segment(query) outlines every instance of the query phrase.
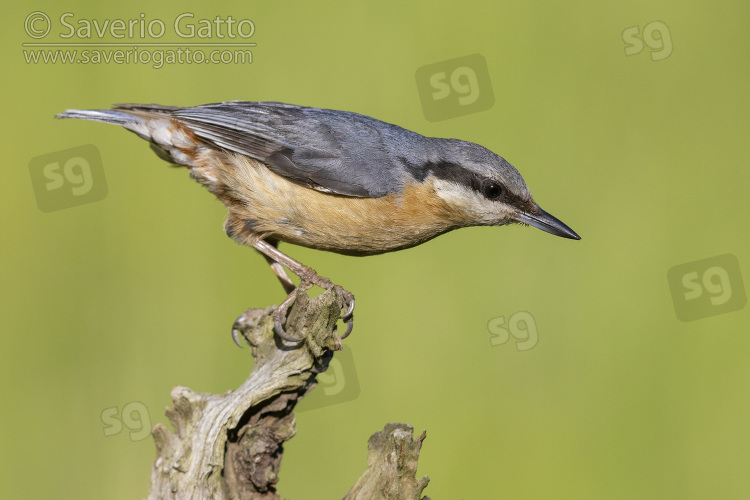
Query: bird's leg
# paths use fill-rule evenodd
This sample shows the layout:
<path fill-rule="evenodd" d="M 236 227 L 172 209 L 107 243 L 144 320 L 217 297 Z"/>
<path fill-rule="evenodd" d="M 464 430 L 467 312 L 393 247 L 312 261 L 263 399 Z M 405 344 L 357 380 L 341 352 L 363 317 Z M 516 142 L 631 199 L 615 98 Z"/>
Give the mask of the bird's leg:
<path fill-rule="evenodd" d="M 283 330 L 282 324 L 285 320 L 287 311 L 296 298 L 299 289 L 305 290 L 314 285 L 327 290 L 337 289 L 344 298 L 345 310 L 340 318 L 347 323 L 347 330 L 341 338 L 345 338 L 351 333 L 353 326 L 354 295 L 328 279 L 317 274 L 313 269 L 306 266 L 278 250 L 275 245 L 261 239 L 252 245 L 266 257 L 275 273 L 288 293 L 288 297 L 282 303 L 274 314 L 274 329 L 281 338 L 288 341 L 298 343 L 304 340 L 291 337 Z M 300 287 L 295 287 L 283 269 L 282 264 L 301 279 Z"/>
<path fill-rule="evenodd" d="M 262 254 L 263 256 L 269 264 L 272 270 L 279 280 L 286 293 L 289 295 L 297 288 L 285 271 L 283 266 L 272 258 L 265 254 Z M 275 241 L 270 241 L 269 243 L 276 249 L 279 242 Z"/>
<path fill-rule="evenodd" d="M 266 260 L 287 294 L 287 298 L 280 306 L 277 310 L 277 312 L 282 311 L 282 315 L 285 317 L 286 311 L 296 298 L 297 288 L 285 271 L 283 266 L 265 254 L 261 254 Z M 232 330 L 232 336 L 236 345 L 242 347 L 239 336 L 240 336 L 240 332 L 237 326 L 237 322 L 241 320 L 242 316 L 239 317 L 235 323 Z M 270 244 L 277 248 L 278 242 L 271 240 Z M 281 337 L 286 340 L 290 340 L 290 338 Z"/>

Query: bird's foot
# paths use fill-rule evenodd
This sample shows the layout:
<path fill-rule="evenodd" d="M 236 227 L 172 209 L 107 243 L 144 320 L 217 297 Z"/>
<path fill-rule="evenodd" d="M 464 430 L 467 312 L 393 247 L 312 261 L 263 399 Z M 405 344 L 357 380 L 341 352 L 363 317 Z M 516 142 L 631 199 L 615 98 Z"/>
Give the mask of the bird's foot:
<path fill-rule="evenodd" d="M 326 290 L 334 290 L 343 300 L 342 308 L 345 312 L 339 317 L 347 324 L 347 331 L 339 338 L 344 339 L 349 336 L 353 328 L 353 313 L 355 305 L 354 295 L 350 292 L 339 285 L 335 285 L 332 281 L 325 277 L 319 275 L 311 268 L 307 268 L 300 276 L 302 283 L 310 283 Z M 305 289 L 311 288 L 308 285 Z"/>
<path fill-rule="evenodd" d="M 295 301 L 300 290 L 305 291 L 313 286 L 313 284 L 320 286 L 320 284 L 304 280 L 294 289 L 280 305 L 274 313 L 274 330 L 279 337 L 286 341 L 296 344 L 304 342 L 305 338 L 298 338 L 291 336 L 284 330 L 283 326 L 286 321 L 287 311 Z M 341 298 L 343 313 L 340 317 L 347 325 L 346 332 L 340 336 L 342 340 L 349 336 L 353 328 L 353 313 L 355 302 L 353 294 L 342 287 L 337 285 L 333 285 L 328 279 L 321 278 L 331 284 L 326 290 L 333 290 L 336 295 Z"/>
<path fill-rule="evenodd" d="M 278 250 L 276 242 L 259 239 L 252 243 L 253 247 L 264 255 L 287 293 L 287 297 L 278 308 L 274 314 L 274 331 L 284 340 L 297 344 L 302 343 L 305 338 L 295 338 L 286 333 L 283 326 L 286 321 L 287 312 L 295 301 L 300 290 L 305 291 L 313 286 L 317 286 L 325 290 L 334 291 L 344 312 L 340 317 L 347 325 L 347 331 L 339 338 L 344 339 L 350 334 L 353 328 L 353 312 L 355 303 L 353 294 L 324 277 L 317 274 L 314 269 L 306 266 Z M 284 266 L 301 279 L 300 286 L 295 288 L 293 283 L 286 274 Z M 234 331 L 232 336 L 237 337 Z"/>

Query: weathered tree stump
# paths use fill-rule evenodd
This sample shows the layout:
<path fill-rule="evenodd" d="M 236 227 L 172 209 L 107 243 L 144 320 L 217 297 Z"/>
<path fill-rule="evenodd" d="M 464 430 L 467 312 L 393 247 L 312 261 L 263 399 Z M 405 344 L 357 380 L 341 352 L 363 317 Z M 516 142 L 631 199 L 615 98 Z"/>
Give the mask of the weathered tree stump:
<path fill-rule="evenodd" d="M 303 340 L 298 346 L 282 340 L 273 332 L 273 308 L 247 310 L 234 325 L 249 342 L 255 363 L 247 380 L 236 390 L 220 395 L 197 393 L 185 387 L 175 387 L 171 394 L 174 406 L 166 411 L 175 432 L 158 423 L 153 430 L 157 456 L 152 468 L 149 500 L 186 499 L 280 500 L 277 487 L 284 442 L 292 438 L 296 432 L 293 408 L 316 384 L 316 375 L 326 370 L 334 352 L 343 348 L 336 330 L 336 324 L 344 299 L 333 289 L 311 299 L 304 293 L 300 293 L 287 318 L 285 330 Z M 414 440 L 412 427 L 407 424 L 387 424 L 384 430 L 376 433 L 369 440 L 368 469 L 346 495 L 346 500 L 385 499 L 419 500 L 429 478 L 415 479 L 420 448 L 425 434 Z"/>
<path fill-rule="evenodd" d="M 408 424 L 388 423 L 383 430 L 372 435 L 368 441 L 368 468 L 344 498 L 344 500 L 387 499 L 401 499 L 418 500 L 422 499 L 421 494 L 430 480 L 427 476 L 416 480 L 417 464 L 422 443 L 427 435 L 425 431 L 415 440 L 413 436 L 413 427 Z M 427 496 L 422 500 L 430 500 Z"/>

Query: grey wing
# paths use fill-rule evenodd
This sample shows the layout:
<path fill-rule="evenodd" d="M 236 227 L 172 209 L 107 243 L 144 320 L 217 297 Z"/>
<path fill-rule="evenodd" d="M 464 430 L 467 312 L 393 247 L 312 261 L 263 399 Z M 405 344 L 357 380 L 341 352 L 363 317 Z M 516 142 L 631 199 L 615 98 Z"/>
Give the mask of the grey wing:
<path fill-rule="evenodd" d="M 165 110 L 169 115 L 183 123 L 200 138 L 223 149 L 243 154 L 262 162 L 275 173 L 295 182 L 318 190 L 343 195 L 362 197 L 380 197 L 400 189 L 405 181 L 407 175 L 399 161 L 399 152 L 406 137 L 418 142 L 422 136 L 365 116 L 347 112 L 310 108 L 271 102 L 241 102 L 237 101 L 186 108 Z"/>

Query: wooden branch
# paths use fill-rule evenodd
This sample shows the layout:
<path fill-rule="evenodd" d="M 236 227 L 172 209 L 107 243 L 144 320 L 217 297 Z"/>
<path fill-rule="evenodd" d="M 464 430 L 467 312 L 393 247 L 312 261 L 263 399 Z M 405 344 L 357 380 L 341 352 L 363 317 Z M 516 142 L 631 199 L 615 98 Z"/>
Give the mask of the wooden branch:
<path fill-rule="evenodd" d="M 344 498 L 344 500 L 393 499 L 416 500 L 431 500 L 427 497 L 422 498 L 421 494 L 429 482 L 429 478 L 425 475 L 422 479 L 416 480 L 417 464 L 422 443 L 427 435 L 424 431 L 415 441 L 413 437 L 413 427 L 408 424 L 388 423 L 383 430 L 372 435 L 368 441 L 368 468 Z"/>
<path fill-rule="evenodd" d="M 274 334 L 272 316 L 275 308 L 249 309 L 234 324 L 250 344 L 255 364 L 247 380 L 236 390 L 220 395 L 197 393 L 185 387 L 175 387 L 172 392 L 173 408 L 167 408 L 167 415 L 175 432 L 158 423 L 153 430 L 157 456 L 152 468 L 149 500 L 184 499 L 281 500 L 276 488 L 284 443 L 293 437 L 296 431 L 293 410 L 298 401 L 316 385 L 315 375 L 326 370 L 334 352 L 343 348 L 335 327 L 344 299 L 337 290 L 329 290 L 310 300 L 306 293 L 300 293 L 289 313 L 285 328 L 288 333 L 306 340 L 297 346 L 287 343 Z M 369 441 L 368 469 L 347 495 L 347 499 L 418 499 L 429 479 L 416 480 L 414 476 L 424 433 L 415 442 L 411 426 L 404 424 L 387 424 L 384 430 L 373 435 Z"/>

